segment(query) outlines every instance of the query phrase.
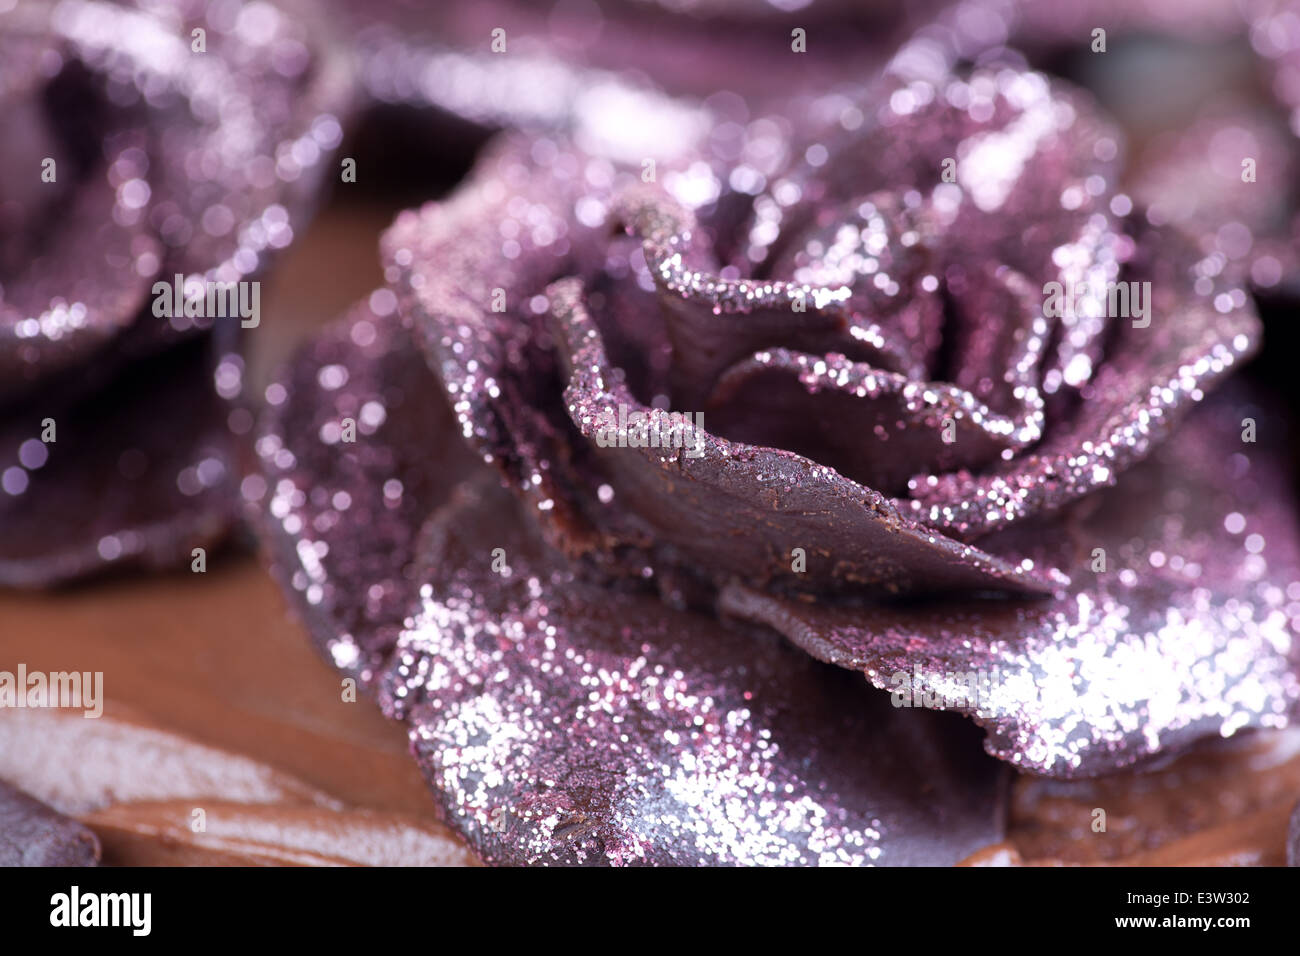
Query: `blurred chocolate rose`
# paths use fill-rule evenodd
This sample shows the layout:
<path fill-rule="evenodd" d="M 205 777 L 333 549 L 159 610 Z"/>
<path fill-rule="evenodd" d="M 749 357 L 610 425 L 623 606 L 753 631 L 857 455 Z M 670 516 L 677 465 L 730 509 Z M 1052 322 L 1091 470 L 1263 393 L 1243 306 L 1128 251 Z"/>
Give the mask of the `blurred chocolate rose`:
<path fill-rule="evenodd" d="M 118 564 L 175 565 L 218 539 L 235 516 L 233 432 L 250 428 L 250 415 L 223 404 L 239 394 L 242 362 L 233 349 L 236 330 L 260 322 L 258 278 L 270 256 L 293 240 L 341 134 L 340 113 L 352 97 L 348 64 L 308 6 L 290 4 L 16 2 L 0 7 L 0 306 L 0 584 L 41 586 Z"/>

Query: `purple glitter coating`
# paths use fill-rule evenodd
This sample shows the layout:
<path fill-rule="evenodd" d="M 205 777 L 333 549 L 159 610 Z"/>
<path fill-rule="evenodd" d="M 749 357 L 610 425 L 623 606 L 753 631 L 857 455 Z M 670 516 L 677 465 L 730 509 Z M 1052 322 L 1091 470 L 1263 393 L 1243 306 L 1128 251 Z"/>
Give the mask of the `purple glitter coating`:
<path fill-rule="evenodd" d="M 1200 5 L 1192 18 L 1165 4 L 1083 3 L 1063 17 L 1057 4 L 972 0 L 924 27 L 899 49 L 880 84 L 774 104 L 763 93 L 684 104 L 624 84 L 604 98 L 573 95 L 600 75 L 546 57 L 525 63 L 383 39 L 366 54 L 365 87 L 377 100 L 435 105 L 488 126 L 527 125 L 534 135 L 502 137 L 450 199 L 402 215 L 383 241 L 387 280 L 474 456 L 498 468 L 513 498 L 487 478 L 467 481 L 439 508 L 401 479 L 387 500 L 381 463 L 414 476 L 429 466 L 402 436 L 419 417 L 386 418 L 362 451 L 337 445 L 339 416 L 398 380 L 406 399 L 432 383 L 410 358 L 353 359 L 340 331 L 315 343 L 291 370 L 261 447 L 270 549 L 315 634 L 339 665 L 372 683 L 390 714 L 410 721 L 416 754 L 448 814 L 486 859 L 499 862 L 861 862 L 863 819 L 889 823 L 884 783 L 841 766 L 822 729 L 876 746 L 874 730 L 850 723 L 868 713 L 928 720 L 911 707 L 957 709 L 988 729 L 988 750 L 1024 770 L 1071 778 L 1128 767 L 1208 735 L 1290 724 L 1297 713 L 1300 577 L 1290 492 L 1275 453 L 1241 434 L 1260 413 L 1241 392 L 1206 396 L 1259 347 L 1260 327 L 1248 292 L 1292 281 L 1296 224 L 1252 197 L 1235 228 L 1206 233 L 1221 211 L 1169 204 L 1223 159 L 1215 150 L 1143 153 L 1125 178 L 1122 138 L 1088 97 L 1026 68 L 1007 40 L 1040 50 L 1085 36 L 1101 13 L 1116 32 L 1153 27 L 1190 36 L 1247 30 L 1283 104 L 1294 110 L 1300 34 L 1285 7 L 1240 13 Z M 704 405 L 703 458 L 644 447 L 603 447 L 599 419 L 614 404 L 645 413 L 685 402 Z M 1048 316 L 1037 289 L 1042 282 L 1152 282 L 1149 327 L 1100 311 Z M 909 709 L 864 693 L 772 642 L 770 630 L 891 692 L 906 675 Z M 808 843 L 802 803 L 757 803 L 754 792 L 808 787 L 830 793 Z M 775 713 L 797 728 L 773 761 L 757 742 Z M 878 442 L 870 450 L 826 427 L 827 408 Z M 1285 158 L 1267 124 L 1249 132 L 1263 157 Z M 903 825 L 892 863 L 926 846 Z M 908 590 L 948 592 L 924 604 L 879 600 Z M 467 468 L 463 450 L 440 446 L 449 479 Z M 821 434 L 776 416 L 794 407 L 824 426 Z M 521 96 L 540 63 L 555 80 Z M 657 186 L 640 182 L 644 156 L 658 161 Z M 948 417 L 961 448 L 933 442 Z M 357 525 L 373 518 L 382 532 L 366 539 Z M 806 548 L 807 567 L 791 567 L 792 548 Z M 796 772 L 779 757 L 812 753 Z"/>
<path fill-rule="evenodd" d="M 58 812 L 27 794 L 0 781 L 0 866 L 9 867 L 34 866 L 51 867 L 97 866 L 101 852 L 100 843 L 94 832 L 77 821 Z"/>
<path fill-rule="evenodd" d="M 101 3 L 44 4 L 18 0 L 0 13 L 0 133 L 5 183 L 24 185 L 0 193 L 0 516 L 6 533 L 0 552 L 0 584 L 40 587 L 129 562 L 161 568 L 190 560 L 192 547 L 213 544 L 238 514 L 234 432 L 251 427 L 251 415 L 222 404 L 240 397 L 243 369 L 233 329 L 244 315 L 158 314 L 154 282 L 255 282 L 272 254 L 290 244 L 317 192 L 352 96 L 351 64 L 331 33 L 296 0 L 242 7 L 196 0 L 168 5 Z M 191 30 L 203 29 L 204 50 L 195 51 Z"/>
<path fill-rule="evenodd" d="M 316 338 L 282 378 L 266 389 L 267 408 L 276 426 L 262 429 L 254 443 L 258 468 L 245 479 L 242 490 L 251 517 L 271 552 L 272 565 L 328 660 L 365 684 L 372 682 L 393 648 L 401 622 L 416 598 L 418 583 L 411 570 L 420 526 L 456 485 L 483 466 L 456 437 L 454 418 L 438 394 L 439 383 L 395 317 L 392 294 L 382 289 L 341 323 Z M 304 456 L 301 444 L 309 438 L 327 447 L 332 453 Z M 356 445 L 342 442 L 346 419 L 356 428 Z"/>
<path fill-rule="evenodd" d="M 502 145 L 451 200 L 402 217 L 383 241 L 388 272 L 472 443 L 507 476 L 555 546 L 638 580 L 653 579 L 671 604 L 698 606 L 712 588 L 724 611 L 772 626 L 825 660 L 865 672 L 884 687 L 896 671 L 1010 672 L 1009 682 L 965 709 L 991 729 L 990 751 L 1026 769 L 1070 777 L 1114 770 L 1207 733 L 1285 724 L 1294 712 L 1296 681 L 1286 589 L 1294 584 L 1293 542 L 1279 529 L 1251 552 L 1182 553 L 1161 502 L 1146 501 L 1144 519 L 1165 518 L 1143 543 L 1078 524 L 1068 506 L 1114 484 L 1156 450 L 1209 389 L 1258 347 L 1259 325 L 1245 288 L 1184 234 L 1113 215 L 1119 138 L 1080 96 L 1032 72 L 994 68 L 895 87 L 864 132 L 829 129 L 820 161 L 788 163 L 733 231 L 708 201 L 693 212 L 678 195 L 724 195 L 727 187 L 695 189 L 673 165 L 662 189 L 644 188 L 614 165 L 548 139 L 544 167 L 530 141 Z M 958 386 L 913 382 L 831 350 L 820 356 L 770 347 L 784 339 L 848 337 L 845 316 L 880 306 L 854 290 L 897 283 L 880 262 L 907 262 L 896 252 L 864 268 L 823 271 L 842 286 L 727 277 L 717 262 L 782 262 L 788 239 L 842 221 L 857 225 L 846 257 L 887 249 L 903 233 L 928 254 L 933 282 L 960 302 L 954 356 L 984 370 L 954 372 L 992 400 L 1040 410 L 1042 433 L 980 451 L 977 435 L 1015 434 L 1010 420 Z M 701 429 L 695 455 L 638 441 L 602 442 L 610 408 L 653 411 L 608 357 L 603 332 L 624 333 L 634 301 L 615 276 L 637 272 L 628 246 L 601 237 L 621 224 L 640 239 L 650 286 L 640 309 L 660 308 L 670 350 L 664 385 L 673 399 L 713 394 L 725 427 L 756 437 L 740 446 Z M 799 399 L 768 379 L 726 416 L 728 394 L 766 370 L 788 372 L 817 421 L 829 397 L 848 395 L 841 417 L 887 441 L 893 472 L 805 430 L 797 453 L 754 439 L 782 433 L 775 405 L 796 419 Z M 1061 282 L 1150 282 L 1146 321 L 1096 312 L 1048 316 L 1029 276 Z M 863 143 L 881 156 L 873 175 L 918 184 L 945 154 L 957 157 L 956 182 L 904 194 L 914 226 L 886 224 L 880 202 L 843 204 L 876 184 L 852 182 Z M 1182 552 L 1270 504 L 1249 496 L 1218 510 L 1222 476 L 1202 475 L 1183 496 L 1209 525 Z M 950 607 L 854 604 L 884 594 L 980 591 L 1057 593 L 1039 602 L 966 600 L 951 621 Z M 964 415 L 979 420 L 962 453 L 1005 462 L 976 470 L 924 438 Z M 915 366 L 933 363 L 926 335 L 898 335 L 872 358 L 909 353 Z M 871 470 L 894 484 L 910 471 L 912 497 L 890 500 L 850 479 Z M 1128 580 L 1157 559 L 1212 582 Z M 1095 547 L 1125 561 L 1112 584 L 1091 571 Z M 906 413 L 873 413 L 869 402 L 893 384 Z M 558 376 L 571 429 L 555 417 L 547 389 Z M 1199 454 L 1226 441 L 1192 429 L 1182 441 Z M 1154 686 L 1111 673 L 1132 657 Z M 1058 546 L 1022 548 L 1027 523 Z M 1001 385 L 989 379 L 999 357 L 1017 364 Z M 1250 621 L 1221 623 L 1229 608 L 1249 608 Z M 1001 341 L 1007 308 L 1023 317 Z M 1188 642 L 1172 619 L 1203 636 Z M 785 155 L 812 155 L 800 140 Z M 530 227 L 504 232 L 503 219 Z M 802 238 L 793 247 L 828 250 Z M 506 311 L 489 307 L 498 289 Z"/>
<path fill-rule="evenodd" d="M 1295 867 L 1300 867 L 1300 804 L 1298 802 L 1288 825 L 1286 856 L 1288 866 Z"/>
<path fill-rule="evenodd" d="M 770 633 L 740 631 L 706 615 L 676 611 L 647 595 L 614 593 L 574 576 L 574 567 L 546 546 L 492 470 L 474 460 L 442 405 L 441 390 L 394 317 L 362 308 L 346 323 L 308 346 L 272 391 L 276 399 L 258 443 L 263 469 L 248 494 L 265 512 L 260 522 L 276 569 L 312 632 L 337 664 L 376 686 L 387 713 L 410 722 L 414 750 L 447 818 L 489 862 L 541 864 L 951 864 L 999 834 L 1004 777 L 951 716 L 900 711 L 851 675 L 819 664 Z M 369 423 L 351 444 L 338 437 L 345 412 Z M 430 516 L 416 543 L 411 536 L 422 514 Z M 449 486 L 468 466 L 473 473 L 452 492 Z"/>
<path fill-rule="evenodd" d="M 732 585 L 719 598 L 720 611 L 771 625 L 820 659 L 864 672 L 875 686 L 904 694 L 897 699 L 965 712 L 989 731 L 988 751 L 1024 770 L 1066 777 L 1105 773 L 1186 745 L 1201 736 L 1288 725 L 1300 710 L 1300 658 L 1294 633 L 1300 622 L 1300 548 L 1287 477 L 1273 452 L 1241 444 L 1241 419 L 1259 414 L 1258 408 L 1231 396 L 1208 405 L 1146 462 L 1128 471 L 1115 488 L 1090 497 L 1025 536 L 1039 557 L 1065 564 L 1075 584 L 1049 601 L 933 601 L 922 606 L 841 608 L 802 604 Z"/>

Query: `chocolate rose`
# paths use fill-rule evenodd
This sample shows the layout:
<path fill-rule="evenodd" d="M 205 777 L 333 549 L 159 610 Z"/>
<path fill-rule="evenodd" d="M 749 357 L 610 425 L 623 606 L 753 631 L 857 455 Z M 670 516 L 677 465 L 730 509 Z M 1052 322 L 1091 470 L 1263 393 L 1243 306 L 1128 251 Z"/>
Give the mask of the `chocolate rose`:
<path fill-rule="evenodd" d="M 1114 188 L 1121 142 L 1085 99 L 1036 74 L 1006 68 L 884 90 L 877 106 L 850 104 L 814 139 L 757 134 L 739 147 L 792 159 L 769 170 L 695 162 L 664 174 L 661 189 L 554 142 L 502 148 L 451 202 L 400 218 L 384 242 L 388 268 L 470 440 L 507 475 L 553 546 L 611 576 L 654 582 L 672 604 L 701 606 L 716 596 L 722 612 L 774 627 L 820 658 L 864 671 L 884 689 L 918 668 L 940 683 L 971 672 L 999 673 L 994 690 L 958 705 L 992 729 L 991 750 L 1024 766 L 1060 774 L 1101 771 L 1214 729 L 1276 721 L 1294 697 L 1287 615 L 1263 612 L 1229 623 L 1225 609 L 1257 601 L 1262 578 L 1280 603 L 1296 564 L 1285 521 L 1269 520 L 1255 483 L 1233 489 L 1229 473 L 1183 468 L 1181 496 L 1200 503 L 1174 528 L 1165 517 L 1169 456 L 1227 458 L 1243 427 L 1194 428 L 1129 482 L 1149 495 L 1139 508 L 1151 531 L 1136 541 L 1094 497 L 1152 455 L 1198 401 L 1256 347 L 1260 329 L 1249 296 L 1179 233 L 1121 217 L 1132 202 Z M 1127 295 L 1125 315 L 1051 298 L 1082 284 Z M 699 416 L 687 444 L 658 441 L 656 404 Z M 881 600 L 923 593 L 951 599 L 901 605 Z M 1141 683 L 1124 681 L 1126 667 L 1142 668 Z"/>
<path fill-rule="evenodd" d="M 0 585 L 45 585 L 111 565 L 135 562 L 164 566 L 191 560 L 192 547 L 211 544 L 237 515 L 230 424 L 247 431 L 252 419 L 223 405 L 239 393 L 242 361 L 232 350 L 233 330 L 260 322 L 258 277 L 269 257 L 291 241 L 342 129 L 336 115 L 350 97 L 350 74 L 328 37 L 297 5 L 236 8 L 198 1 L 174 5 L 166 12 L 127 4 L 18 2 L 0 16 L 0 381 Z"/>
<path fill-rule="evenodd" d="M 410 721 L 413 747 L 445 816 L 489 863 L 952 864 L 1002 835 L 1004 777 L 952 716 L 899 710 L 852 675 L 820 664 L 769 633 L 721 625 L 706 615 L 676 610 L 649 595 L 610 590 L 577 578 L 570 564 L 540 538 L 530 516 L 461 440 L 439 383 L 395 313 L 392 293 L 382 289 L 337 327 L 308 346 L 268 392 L 272 412 L 256 444 L 263 469 L 244 486 L 261 504 L 261 525 L 273 565 L 313 636 L 336 666 L 376 692 L 388 715 Z"/>
<path fill-rule="evenodd" d="M 389 39 L 366 56 L 365 86 L 380 101 L 431 104 L 487 126 L 527 126 L 496 138 L 450 198 L 402 215 L 382 242 L 387 285 L 305 349 L 267 393 L 270 409 L 257 441 L 260 471 L 246 481 L 274 567 L 326 655 L 409 725 L 414 752 L 448 818 L 488 862 L 563 863 L 953 862 L 1003 828 L 997 765 L 970 753 L 947 708 L 974 718 L 993 756 L 1035 774 L 1080 778 L 1138 764 L 1203 738 L 1292 723 L 1300 696 L 1300 564 L 1294 510 L 1271 406 L 1229 377 L 1261 347 L 1256 299 L 1295 283 L 1294 203 L 1284 184 L 1292 143 L 1273 112 L 1207 109 L 1190 143 L 1140 142 L 1131 161 L 1120 129 L 1090 97 L 1031 68 L 1001 45 L 1013 40 L 1039 57 L 1088 35 L 1092 20 L 1206 36 L 1240 21 L 1207 9 L 1176 25 L 1162 12 L 1102 1 L 1062 17 L 1054 4 L 986 1 L 949 10 L 898 49 L 882 82 L 775 102 L 769 90 L 695 101 L 578 95 L 599 76 L 467 51 L 419 49 Z M 1250 28 L 1264 74 L 1288 107 L 1297 38 L 1285 16 L 1256 11 Z M 1247 142 L 1269 187 L 1252 193 L 1237 153 Z"/>
<path fill-rule="evenodd" d="M 1276 459 L 1243 437 L 1243 422 L 1262 413 L 1236 392 L 1205 401 L 1212 388 L 1258 347 L 1259 323 L 1242 281 L 1175 227 L 1152 225 L 1117 186 L 1123 142 L 1085 96 L 1030 70 L 991 66 L 934 82 L 892 80 L 857 100 L 826 96 L 745 125 L 720 123 L 628 165 L 554 135 L 502 137 L 450 199 L 401 216 L 383 241 L 388 288 L 307 349 L 268 394 L 273 409 L 258 442 L 263 474 L 252 480 L 273 562 L 331 660 L 375 689 L 389 714 L 410 722 L 414 749 L 447 814 L 485 859 L 514 862 L 950 862 L 996 827 L 996 774 L 963 756 L 951 725 L 912 708 L 958 709 L 986 727 L 990 752 L 1023 768 L 1066 777 L 1118 768 L 1209 734 L 1286 723 L 1298 694 L 1290 607 L 1300 561 Z M 821 660 L 865 673 L 893 702 L 780 643 L 773 630 Z M 879 769 L 908 766 L 909 755 L 935 763 L 920 776 L 950 780 L 914 797 L 920 779 Z M 1107 289 L 1101 303 L 1074 291 Z"/>

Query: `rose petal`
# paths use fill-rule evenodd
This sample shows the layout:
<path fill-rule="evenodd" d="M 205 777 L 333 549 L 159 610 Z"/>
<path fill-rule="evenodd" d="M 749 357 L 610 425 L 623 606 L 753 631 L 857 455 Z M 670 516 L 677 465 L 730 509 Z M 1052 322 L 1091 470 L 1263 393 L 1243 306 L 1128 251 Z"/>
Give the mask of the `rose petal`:
<path fill-rule="evenodd" d="M 1101 116 L 1089 97 L 1063 83 L 1013 65 L 902 82 L 895 77 L 874 90 L 869 101 L 881 104 L 850 130 L 832 127 L 823 133 L 825 162 L 797 161 L 755 205 L 761 211 L 756 242 L 751 234 L 749 258 L 756 265 L 802 232 L 810 221 L 846 221 L 865 190 L 890 189 L 917 206 L 940 268 L 993 259 L 1035 279 L 1101 287 L 1118 273 L 1117 223 L 1109 208 L 1119 173 L 1120 133 Z M 1061 315 L 1044 382 L 1051 391 L 1084 383 L 1101 356 L 1107 324 L 1104 314 Z"/>
<path fill-rule="evenodd" d="M 1224 402 L 1207 409 L 1145 463 L 1129 471 L 1119 486 L 1074 509 L 1044 541 L 1074 551 L 1073 587 L 1048 602 L 991 601 L 919 606 L 840 608 L 787 601 L 734 585 L 722 593 L 719 606 L 727 613 L 772 626 L 821 659 L 863 671 L 877 687 L 892 688 L 901 673 L 910 697 L 914 678 L 947 694 L 952 708 L 971 716 L 989 731 L 988 750 L 1026 770 L 1060 776 L 1086 776 L 1116 769 L 1215 733 L 1226 736 L 1244 727 L 1279 727 L 1294 717 L 1300 695 L 1296 595 L 1300 595 L 1300 554 L 1291 499 L 1274 457 L 1239 442 L 1243 405 Z M 971 699 L 967 674 L 980 680 Z"/>
<path fill-rule="evenodd" d="M 56 217 L 47 247 L 30 249 L 26 268 L 3 286 L 0 309 L 0 396 L 10 397 L 21 388 L 86 360 L 133 322 L 147 300 L 160 261 L 161 245 L 145 228 L 143 212 L 129 207 L 101 169 L 78 185 L 71 207 Z M 26 238 L 33 245 L 39 242 L 39 233 Z M 152 261 L 154 269 L 141 268 Z"/>
<path fill-rule="evenodd" d="M 24 793 L 0 781 L 0 858 L 0 866 L 8 867 L 29 866 L 50 866 L 69 867 L 98 865 L 100 845 L 94 833 L 80 823 L 57 812 Z"/>
<path fill-rule="evenodd" d="M 611 166 L 567 148 L 539 175 L 531 158 L 530 141 L 523 137 L 504 137 L 479 164 L 478 171 L 445 201 L 401 214 L 380 242 L 388 280 L 394 285 L 402 315 L 409 317 L 429 366 L 437 372 L 459 421 L 462 434 L 480 454 L 498 466 L 517 492 L 529 501 L 551 542 L 574 556 L 583 552 L 603 561 L 609 557 L 589 514 L 596 492 L 562 407 L 555 358 L 544 336 L 545 285 L 564 274 L 597 274 L 604 244 L 603 216 L 591 227 L 571 219 L 576 202 L 589 196 L 600 208 Z"/>
<path fill-rule="evenodd" d="M 880 366 L 918 380 L 931 374 L 931 361 L 942 339 L 943 314 L 932 251 L 927 245 L 929 226 L 922 222 L 917 210 L 892 193 L 877 192 L 839 208 L 821 210 L 817 221 L 806 232 L 777 248 L 769 273 L 777 277 L 789 276 L 797 284 L 831 288 L 846 286 L 851 290 L 846 306 L 851 316 L 851 333 L 855 339 L 871 341 L 866 332 L 885 341 L 879 348 L 895 362 Z"/>
<path fill-rule="evenodd" d="M 1029 593 L 1047 591 L 1054 585 L 1043 572 L 1026 570 L 932 532 L 906 519 L 876 492 L 793 453 L 731 442 L 708 433 L 695 421 L 691 435 L 682 435 L 675 447 L 595 447 L 595 453 L 621 507 L 651 526 L 655 545 L 685 557 L 689 565 L 721 583 L 734 574 L 759 585 L 770 580 L 798 589 L 870 590 L 887 593 L 998 588 Z M 630 413 L 648 414 L 609 368 L 598 333 L 581 300 L 580 283 L 568 279 L 549 288 L 559 348 L 570 378 L 564 393 L 570 417 L 588 442 L 600 446 L 608 417 L 622 406 Z M 794 569 L 791 549 L 804 547 L 808 559 L 806 570 Z"/>
<path fill-rule="evenodd" d="M 950 325 L 952 381 L 998 412 L 1018 420 L 1028 442 L 1039 438 L 1045 424 L 1044 402 L 1039 387 L 1051 326 L 1043 314 L 1043 301 L 1026 277 L 1010 268 L 989 263 L 963 274 L 961 294 L 954 303 L 955 313 Z"/>
<path fill-rule="evenodd" d="M 1217 383 L 1257 350 L 1261 329 L 1251 300 L 1239 285 L 1218 275 L 1211 260 L 1199 260 L 1188 238 L 1165 230 L 1153 230 L 1138 243 L 1143 255 L 1123 281 L 1149 283 L 1148 318 L 1121 321 L 1112 354 L 1083 392 L 1083 404 L 1065 424 L 1049 429 L 1043 443 L 1034 451 L 981 475 L 958 472 L 942 476 L 922 476 L 912 480 L 913 501 L 906 505 L 920 520 L 966 540 L 1038 513 L 1050 511 L 1095 490 L 1112 485 L 1126 468 L 1143 459 Z"/>
<path fill-rule="evenodd" d="M 633 189 L 619 195 L 614 212 L 632 234 L 643 237 L 645 258 L 656 285 L 672 351 L 672 401 L 686 408 L 704 401 L 722 370 L 760 348 L 782 345 L 810 352 L 838 351 L 873 362 L 876 367 L 919 369 L 921 360 L 909 355 L 907 343 L 890 337 L 876 322 L 854 318 L 851 309 L 852 290 L 845 284 L 820 284 L 785 281 L 722 278 L 690 212 L 659 191 Z"/>
<path fill-rule="evenodd" d="M 513 864 L 950 864 L 981 835 L 995 830 L 997 777 L 968 756 L 948 724 L 922 722 L 887 706 L 886 699 L 763 637 L 728 631 L 707 616 L 673 611 L 653 598 L 615 594 L 578 583 L 532 533 L 516 502 L 490 479 L 459 495 L 431 525 L 423 605 L 402 637 L 384 680 L 386 705 L 410 720 L 415 751 L 448 816 L 486 861 Z M 492 571 L 495 547 L 504 549 L 509 574 Z"/>
<path fill-rule="evenodd" d="M 57 145 L 58 175 L 47 200 L 0 213 L 0 225 L 19 224 L 20 278 L 8 282 L 0 309 L 0 382 L 7 404 L 0 428 L 0 507 L 11 533 L 0 546 L 0 581 L 41 586 L 120 564 L 190 561 L 192 546 L 214 543 L 234 517 L 233 452 L 202 350 L 234 353 L 232 325 L 248 316 L 158 316 L 146 305 L 153 278 L 192 274 L 215 282 L 249 281 L 245 303 L 259 295 L 256 279 L 272 253 L 289 244 L 342 133 L 338 115 L 351 97 L 349 61 L 323 21 L 296 0 L 280 0 L 235 17 L 208 2 L 189 6 L 183 23 L 132 4 L 20 3 L 5 13 L 4 54 L 17 47 L 20 64 L 37 65 L 39 80 L 14 84 L 7 68 L 0 79 L 9 125 L 36 134 L 31 148 Z M 216 370 L 221 397 L 234 398 L 240 390 L 238 359 Z M 39 451 L 44 418 L 55 418 L 62 442 Z M 191 49 L 190 25 L 203 26 L 210 47 L 199 57 Z M 5 177 L 31 184 L 42 170 L 3 170 Z M 154 410 L 143 382 L 153 374 L 163 410 Z M 33 105 L 13 118 L 8 101 L 14 95 Z M 195 418 L 182 422 L 178 416 L 188 406 Z M 185 341 L 210 330 L 196 346 Z M 0 262 L 13 260 L 7 243 Z M 189 374 L 188 389 L 175 376 Z"/>
<path fill-rule="evenodd" d="M 946 384 L 912 380 L 896 373 L 883 372 L 834 354 L 820 357 L 773 348 L 726 370 L 707 404 L 711 432 L 729 439 L 787 450 L 832 467 L 847 478 L 891 495 L 905 489 L 907 480 L 922 468 L 939 471 L 984 467 L 1005 452 L 1021 449 L 1039 436 L 1032 423 L 1018 423 L 996 413 L 962 389 Z"/>
<path fill-rule="evenodd" d="M 277 489 L 261 527 L 282 580 L 312 573 L 333 601 L 313 601 L 309 585 L 286 590 L 338 667 L 353 674 L 355 657 L 335 650 L 353 645 L 371 651 L 389 713 L 410 721 L 418 758 L 450 820 L 484 858 L 499 862 L 643 862 L 771 864 L 809 862 L 950 863 L 1000 835 L 1000 774 L 948 716 L 901 714 L 856 681 L 769 637 L 725 629 L 709 616 L 673 611 L 650 596 L 621 595 L 574 580 L 571 569 L 538 539 L 532 522 L 486 468 L 439 511 L 429 530 L 413 577 L 411 531 L 447 488 L 458 437 L 441 412 L 442 388 L 414 357 L 394 317 L 359 315 L 301 352 L 288 375 L 288 397 L 274 405 L 259 444 L 267 487 Z M 323 438 L 319 427 L 347 409 L 401 391 L 381 426 L 349 448 Z M 419 605 L 393 654 L 387 639 L 410 611 L 395 601 L 359 608 L 369 581 L 418 594 Z M 393 503 L 385 486 L 396 475 L 418 493 Z M 341 511 L 332 500 L 346 490 L 352 504 Z"/>
<path fill-rule="evenodd" d="M 379 316 L 367 305 L 360 305 L 345 319 L 311 341 L 267 393 L 274 399 L 255 446 L 263 480 L 249 496 L 280 583 L 294 595 L 308 630 L 327 657 L 349 674 L 368 682 L 391 648 L 398 624 L 415 600 L 417 584 L 409 568 L 415 535 L 434 507 L 478 462 L 455 434 L 454 422 L 435 377 L 391 311 Z M 355 426 L 355 443 L 342 440 L 345 418 Z"/>
<path fill-rule="evenodd" d="M 205 3 L 181 27 L 128 6 L 72 4 L 47 11 L 48 28 L 71 48 L 68 55 L 105 81 L 119 77 L 145 102 L 143 125 L 148 130 L 152 195 L 148 221 L 169 247 L 169 270 L 234 282 L 261 268 L 266 257 L 287 246 L 341 136 L 338 119 L 351 97 L 351 66 L 327 23 L 299 0 L 278 0 L 261 8 L 257 22 L 220 22 Z M 191 50 L 190 27 L 204 27 L 209 52 L 196 57 Z"/>
<path fill-rule="evenodd" d="M 193 548 L 215 545 L 235 518 L 235 455 L 223 405 L 215 393 L 194 388 L 196 382 L 209 381 L 209 359 L 203 342 L 195 342 L 133 366 L 110 390 L 70 400 L 37 394 L 11 410 L 0 429 L 0 548 L 0 586 L 43 587 L 110 567 L 141 565 L 160 569 L 191 562 Z M 43 442 L 47 419 L 53 419 L 53 442 Z"/>

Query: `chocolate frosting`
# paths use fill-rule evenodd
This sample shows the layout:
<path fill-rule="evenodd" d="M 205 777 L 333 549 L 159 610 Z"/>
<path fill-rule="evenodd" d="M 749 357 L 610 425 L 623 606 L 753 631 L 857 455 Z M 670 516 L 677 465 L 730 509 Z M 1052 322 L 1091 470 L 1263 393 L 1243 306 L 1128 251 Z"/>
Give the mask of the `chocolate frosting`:
<path fill-rule="evenodd" d="M 104 863 L 116 866 L 236 865 L 351 866 L 472 865 L 469 852 L 436 822 L 404 812 L 348 806 L 326 792 L 247 756 L 197 742 L 134 714 L 84 720 L 80 715 L 47 710 L 15 710 L 0 720 L 0 778 L 12 779 L 57 807 L 58 811 L 0 783 L 0 865 L 15 865 L 10 848 L 28 865 L 79 865 L 97 860 L 102 843 Z M 113 712 L 123 715 L 129 711 L 114 703 Z"/>

